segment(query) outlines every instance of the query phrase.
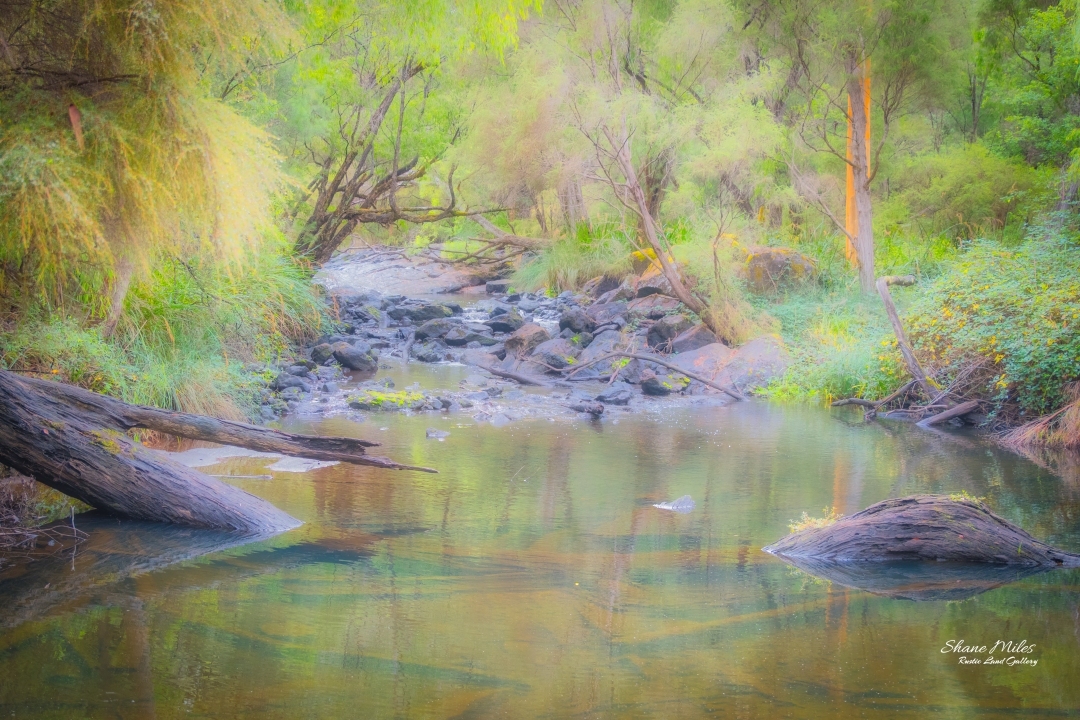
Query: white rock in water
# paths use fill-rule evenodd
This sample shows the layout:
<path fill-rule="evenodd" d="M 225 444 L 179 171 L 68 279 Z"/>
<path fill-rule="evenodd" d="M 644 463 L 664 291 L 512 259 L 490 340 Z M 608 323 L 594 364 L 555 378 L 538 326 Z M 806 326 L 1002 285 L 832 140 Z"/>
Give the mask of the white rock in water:
<path fill-rule="evenodd" d="M 672 511 L 685 514 L 691 512 L 695 507 L 695 503 L 690 495 L 685 495 L 674 501 L 654 504 L 655 508 Z"/>

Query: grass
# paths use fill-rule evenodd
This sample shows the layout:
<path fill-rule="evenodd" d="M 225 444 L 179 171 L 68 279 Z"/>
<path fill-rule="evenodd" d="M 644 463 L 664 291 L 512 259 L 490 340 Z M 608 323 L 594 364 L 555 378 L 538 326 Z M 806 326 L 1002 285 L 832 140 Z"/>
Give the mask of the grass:
<path fill-rule="evenodd" d="M 822 509 L 823 517 L 817 518 L 809 516 L 804 510 L 800 519 L 796 521 L 794 520 L 789 522 L 789 532 L 796 533 L 809 529 L 818 529 L 830 526 L 843 517 L 843 514 L 839 513 L 835 507 L 831 508 L 826 507 Z"/>

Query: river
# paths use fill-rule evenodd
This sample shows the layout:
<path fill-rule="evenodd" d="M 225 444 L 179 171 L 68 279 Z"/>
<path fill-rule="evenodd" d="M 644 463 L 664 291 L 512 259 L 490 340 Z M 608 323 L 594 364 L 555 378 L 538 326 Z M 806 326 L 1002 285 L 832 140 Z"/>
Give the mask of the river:
<path fill-rule="evenodd" d="M 379 439 L 387 456 L 440 470 L 436 475 L 337 465 L 300 473 L 265 470 L 269 458 L 233 458 L 203 469 L 216 474 L 273 477 L 233 480 L 304 521 L 298 530 L 240 547 L 221 539 L 220 550 L 185 561 L 168 529 L 98 521 L 90 535 L 114 541 L 38 561 L 32 569 L 0 576 L 0 600 L 8 604 L 0 631 L 0 718 L 619 718 L 1062 717 L 1080 713 L 1080 570 L 1029 576 L 965 599 L 916 601 L 866 592 L 815 578 L 759 550 L 787 532 L 789 522 L 831 506 L 848 515 L 887 497 L 924 492 L 968 492 L 1042 540 L 1080 551 L 1080 487 L 973 436 L 928 432 L 895 423 L 862 424 L 860 414 L 750 402 L 721 407 L 658 403 L 597 422 L 572 417 L 528 417 L 498 428 L 460 415 L 372 413 L 361 422 L 348 414 L 290 418 L 287 429 Z M 1034 649 L 1016 655 L 1038 664 L 965 664 L 945 644 L 959 639 L 972 646 L 1023 640 Z M 447 365 L 414 367 L 398 379 L 453 386 L 469 370 Z M 695 500 L 694 511 L 681 515 L 652 506 L 687 494 Z M 442 441 L 425 436 L 431 426 L 450 433 Z"/>

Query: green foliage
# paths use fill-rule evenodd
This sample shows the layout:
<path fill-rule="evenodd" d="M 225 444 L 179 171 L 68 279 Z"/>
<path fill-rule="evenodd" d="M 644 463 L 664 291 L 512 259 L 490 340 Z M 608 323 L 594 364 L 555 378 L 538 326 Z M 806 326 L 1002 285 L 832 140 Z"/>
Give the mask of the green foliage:
<path fill-rule="evenodd" d="M 818 529 L 830 526 L 844 516 L 834 507 L 827 507 L 822 509 L 823 517 L 818 518 L 809 516 L 804 510 L 800 519 L 796 521 L 790 521 L 789 526 L 789 532 L 796 533 L 808 529 Z"/>
<path fill-rule="evenodd" d="M 282 253 L 283 247 L 271 243 L 233 270 L 209 256 L 183 261 L 176 257 L 162 258 L 151 275 L 133 286 L 115 335 L 105 338 L 99 325 L 90 325 L 58 312 L 33 311 L 0 337 L 0 359 L 5 367 L 50 375 L 130 402 L 236 418 L 244 417 L 253 406 L 256 389 L 243 369 L 245 362 L 273 359 L 295 341 L 310 337 L 321 329 L 323 310 L 306 274 Z"/>
<path fill-rule="evenodd" d="M 938 366 L 958 370 L 968 363 L 980 363 L 981 392 L 1002 404 L 1014 403 L 1026 414 L 1044 414 L 1069 401 L 1068 384 L 1080 378 L 1080 257 L 1075 240 L 1064 237 L 1060 230 L 1047 230 L 1034 235 L 1019 247 L 1011 248 L 987 241 L 974 243 L 954 266 L 923 291 L 908 315 L 911 337 L 921 357 Z"/>
<path fill-rule="evenodd" d="M 592 230 L 582 224 L 575 235 L 557 239 L 538 255 L 520 267 L 513 277 L 515 286 L 529 290 L 548 288 L 560 290 L 577 289 L 586 281 L 603 274 L 620 277 L 631 271 L 630 255 L 632 247 L 624 232 L 615 224 L 603 224 Z"/>

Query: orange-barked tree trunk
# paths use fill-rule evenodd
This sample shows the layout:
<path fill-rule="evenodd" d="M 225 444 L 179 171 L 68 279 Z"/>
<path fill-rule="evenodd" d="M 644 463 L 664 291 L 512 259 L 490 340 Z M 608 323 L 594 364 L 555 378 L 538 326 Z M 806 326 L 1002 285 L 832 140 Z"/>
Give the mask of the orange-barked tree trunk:
<path fill-rule="evenodd" d="M 870 149 L 871 132 L 870 113 L 871 104 L 869 58 L 861 66 L 853 69 L 848 84 L 847 181 L 845 226 L 847 234 L 846 253 L 848 260 L 858 267 L 861 288 L 865 292 L 873 292 L 875 277 L 872 220 Z"/>

